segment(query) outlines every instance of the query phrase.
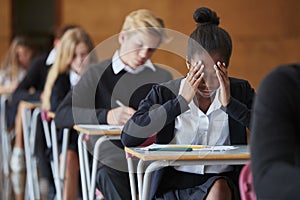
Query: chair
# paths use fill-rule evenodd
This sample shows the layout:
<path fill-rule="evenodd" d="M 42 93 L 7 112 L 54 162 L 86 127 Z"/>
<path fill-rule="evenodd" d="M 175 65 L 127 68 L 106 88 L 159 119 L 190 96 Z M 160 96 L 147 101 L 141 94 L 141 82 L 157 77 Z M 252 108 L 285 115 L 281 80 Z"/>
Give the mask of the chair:
<path fill-rule="evenodd" d="M 8 130 L 6 122 L 6 113 L 7 103 L 10 97 L 10 95 L 1 95 L 1 117 L 0 115 L 1 121 L 1 137 L 2 147 L 3 165 L 3 172 L 6 177 L 10 176 L 9 175 L 9 163 L 12 149 L 11 148 L 11 142 L 13 138 L 14 135 Z"/>
<path fill-rule="evenodd" d="M 95 199 L 96 177 L 97 168 L 98 164 L 98 160 L 100 153 L 100 146 L 105 142 L 109 140 L 120 140 L 121 129 L 117 128 L 109 129 L 111 128 L 101 128 L 99 124 L 87 124 L 83 125 L 74 125 L 74 129 L 79 132 L 78 143 L 79 162 L 80 166 L 81 183 L 82 189 L 83 199 L 91 199 L 91 200 Z M 99 136 L 93 148 L 93 153 L 92 170 L 90 173 L 89 158 L 87 148 L 87 141 L 91 138 L 88 138 L 92 135 Z M 108 125 L 103 125 L 106 126 Z"/>
<path fill-rule="evenodd" d="M 62 199 L 63 195 L 63 189 L 65 173 L 66 163 L 66 157 L 67 147 L 69 135 L 69 129 L 64 128 L 63 133 L 63 137 L 62 158 L 62 163 L 59 162 L 58 144 L 57 139 L 57 131 L 54 120 L 55 114 L 50 112 L 45 111 L 41 111 L 41 115 L 44 132 L 46 140 L 47 146 L 50 149 L 52 149 L 52 153 L 53 159 L 51 162 L 51 166 L 54 179 L 55 183 L 56 193 L 56 199 L 58 200 Z M 50 126 L 49 128 L 49 124 L 50 122 Z"/>
<path fill-rule="evenodd" d="M 40 103 L 35 103 L 31 102 L 21 101 L 20 104 L 22 104 L 22 122 L 23 134 L 24 146 L 26 166 L 26 178 L 25 195 L 25 199 L 40 199 L 40 195 L 38 179 L 37 162 L 37 160 L 34 154 L 34 150 L 36 134 L 36 130 L 37 120 L 40 113 L 39 104 Z"/>
<path fill-rule="evenodd" d="M 251 164 L 249 161 L 242 169 L 239 178 L 239 187 L 241 198 L 243 200 L 257 200 L 253 185 L 253 179 L 251 169 Z"/>

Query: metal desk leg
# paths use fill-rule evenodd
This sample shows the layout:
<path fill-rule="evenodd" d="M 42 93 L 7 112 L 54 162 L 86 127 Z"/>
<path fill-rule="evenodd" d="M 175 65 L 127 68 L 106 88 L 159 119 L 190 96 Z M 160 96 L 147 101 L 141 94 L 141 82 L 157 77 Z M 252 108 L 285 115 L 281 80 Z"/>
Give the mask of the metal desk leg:
<path fill-rule="evenodd" d="M 143 182 L 144 166 L 144 162 L 143 160 L 139 160 L 139 162 L 137 168 L 137 173 L 138 185 L 139 199 L 141 200 L 142 198 L 142 194 Z"/>
<path fill-rule="evenodd" d="M 2 144 L 3 166 L 3 171 L 5 176 L 8 177 L 9 175 L 9 164 L 11 152 L 10 139 L 9 133 L 7 129 L 6 118 L 6 104 L 8 100 L 8 96 L 6 95 L 2 95 L 1 98 L 1 120 L 1 140 Z"/>
<path fill-rule="evenodd" d="M 44 132 L 47 146 L 49 149 L 52 149 L 52 154 L 53 158 L 50 163 L 53 176 L 54 180 L 54 183 L 56 191 L 58 191 L 56 194 L 56 198 L 58 199 L 62 199 L 62 196 L 60 190 L 57 188 L 60 188 L 58 183 L 59 179 L 59 172 L 57 168 L 58 164 L 58 159 L 57 146 L 53 144 L 57 144 L 56 135 L 56 130 L 53 131 L 55 131 L 55 135 L 53 132 L 52 127 L 52 122 L 54 125 L 54 121 L 52 119 L 51 124 L 51 128 L 49 128 L 49 121 L 44 119 L 42 120 L 43 128 Z M 54 135 L 55 139 L 54 141 L 53 135 Z"/>
<path fill-rule="evenodd" d="M 53 160 L 54 174 L 54 178 L 56 190 L 56 198 L 57 200 L 61 200 L 62 198 L 62 190 L 60 177 L 59 168 L 59 159 L 57 143 L 57 136 L 56 127 L 53 119 L 51 122 L 51 132 L 52 144 Z"/>
<path fill-rule="evenodd" d="M 24 143 L 24 147 L 26 160 L 26 164 L 27 172 L 26 179 L 27 185 L 26 183 L 26 188 L 28 187 L 30 199 L 35 199 L 35 194 L 34 190 L 32 174 L 31 165 L 31 157 L 29 139 L 30 135 L 30 129 L 29 125 L 31 120 L 31 110 L 29 110 L 25 108 L 23 108 L 22 111 L 22 119 L 23 131 Z"/>
<path fill-rule="evenodd" d="M 142 198 L 141 200 L 147 200 L 149 195 L 149 191 L 150 185 L 151 176 L 152 172 L 159 169 L 164 167 L 169 166 L 169 162 L 167 161 L 154 161 L 156 162 L 152 162 L 147 168 L 145 172 L 143 185 Z"/>
<path fill-rule="evenodd" d="M 197 165 L 201 164 L 206 165 L 222 165 L 226 164 L 233 165 L 238 165 L 243 164 L 247 162 L 247 159 L 243 160 L 236 160 L 232 159 L 234 160 L 226 160 L 224 163 L 224 160 L 220 160 L 212 161 L 214 160 L 208 161 L 201 161 L 201 163 L 197 162 L 183 161 L 185 160 L 179 161 L 181 160 L 175 161 L 177 160 L 169 161 L 165 160 L 157 161 L 152 162 L 146 169 L 145 171 L 143 184 L 142 186 L 143 190 L 142 192 L 142 196 L 141 200 L 147 200 L 149 195 L 149 191 L 150 185 L 151 175 L 153 171 L 160 169 L 164 167 L 171 166 L 193 165 Z M 138 170 L 142 170 L 140 169 L 138 168 Z"/>
<path fill-rule="evenodd" d="M 136 200 L 136 187 L 134 173 L 134 168 L 133 164 L 132 157 L 131 155 L 126 153 L 127 162 L 128 166 L 129 177 L 130 181 L 130 186 L 131 190 L 132 200 Z"/>
<path fill-rule="evenodd" d="M 80 170 L 81 180 L 82 186 L 82 190 L 83 200 L 87 200 L 88 199 L 87 186 L 85 170 L 84 157 L 83 153 L 84 149 L 83 150 L 84 134 L 82 133 L 80 133 L 78 139 L 78 147 Z"/>
<path fill-rule="evenodd" d="M 120 138 L 120 136 L 103 136 L 99 138 L 96 143 L 94 149 L 93 162 L 92 167 L 91 184 L 89 194 L 89 200 L 94 200 L 95 189 L 96 179 L 96 175 L 98 160 L 100 152 L 100 147 L 102 143 L 108 140 L 119 140 Z"/>
<path fill-rule="evenodd" d="M 87 185 L 87 191 L 90 191 L 91 184 L 90 186 L 91 180 L 90 181 L 91 176 L 89 162 L 88 152 L 87 148 L 87 144 L 85 141 L 83 144 L 83 150 L 84 166 L 86 179 Z"/>
<path fill-rule="evenodd" d="M 92 167 L 91 182 L 91 186 L 89 192 L 89 200 L 94 200 L 95 187 L 96 177 L 97 166 L 98 162 L 99 154 L 99 148 L 102 142 L 106 141 L 109 139 L 105 136 L 103 136 L 99 138 L 96 143 L 94 149 L 93 162 Z"/>
<path fill-rule="evenodd" d="M 38 176 L 37 165 L 37 161 L 35 156 L 34 155 L 34 151 L 36 135 L 37 120 L 40 115 L 40 109 L 36 107 L 32 113 L 30 129 L 30 138 L 29 138 L 31 158 L 31 167 L 32 173 L 33 185 L 35 196 L 38 199 L 40 199 L 40 194 Z"/>

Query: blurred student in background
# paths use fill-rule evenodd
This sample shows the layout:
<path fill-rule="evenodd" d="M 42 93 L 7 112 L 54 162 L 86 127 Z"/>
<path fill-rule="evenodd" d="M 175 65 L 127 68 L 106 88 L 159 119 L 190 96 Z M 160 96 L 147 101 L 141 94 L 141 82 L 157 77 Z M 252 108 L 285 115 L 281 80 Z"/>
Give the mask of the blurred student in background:
<path fill-rule="evenodd" d="M 255 192 L 258 199 L 300 199 L 300 194 L 299 190 L 300 186 L 300 113 L 300 63 L 295 64 L 286 64 L 275 69 L 264 78 L 258 89 L 257 95 L 254 102 L 252 119 L 251 124 L 251 165 Z"/>
<path fill-rule="evenodd" d="M 118 36 L 120 47 L 111 58 L 91 66 L 82 77 L 71 93 L 69 93 L 56 111 L 55 122 L 58 128 L 69 128 L 73 127 L 75 123 L 96 124 L 123 125 L 134 113 L 142 99 L 146 97 L 153 85 L 173 79 L 171 74 L 167 71 L 153 64 L 150 59 L 153 54 L 160 44 L 165 41 L 166 37 L 163 21 L 148 10 L 141 9 L 132 12 L 126 16 L 122 29 Z M 109 141 L 102 145 L 100 158 L 101 164 L 97 174 L 97 186 L 103 194 L 105 199 L 131 199 L 129 181 L 125 156 L 124 147 L 119 140 L 115 141 Z M 117 101 L 122 102 L 123 106 L 117 103 Z"/>
<path fill-rule="evenodd" d="M 36 50 L 32 42 L 28 37 L 22 36 L 16 36 L 13 40 L 6 55 L 1 63 L 0 68 L 0 94 L 11 94 L 15 90 L 26 74 L 30 63 L 36 54 Z"/>
<path fill-rule="evenodd" d="M 43 111 L 50 111 L 54 112 L 60 103 L 73 86 L 76 85 L 87 66 L 96 61 L 94 54 L 91 52 L 94 47 L 91 37 L 81 28 L 74 28 L 67 31 L 63 36 L 57 49 L 56 58 L 53 65 L 49 71 L 42 96 L 42 107 Z M 66 172 L 64 181 L 63 198 L 64 200 L 72 199 L 77 200 L 78 195 L 79 164 L 77 150 L 77 142 L 69 142 L 70 144 L 67 153 Z M 71 134 L 68 141 L 77 141 L 77 138 L 75 134 Z M 60 138 L 62 138 L 62 132 L 60 132 Z"/>
<path fill-rule="evenodd" d="M 43 54 L 39 56 L 32 61 L 30 65 L 27 73 L 23 80 L 19 84 L 15 91 L 13 92 L 11 101 L 9 102 L 7 112 L 7 124 L 8 128 L 13 129 L 15 135 L 15 139 L 11 158 L 10 163 L 10 167 L 13 173 L 19 176 L 13 176 L 18 178 L 12 179 L 12 183 L 18 185 L 18 179 L 24 177 L 25 166 L 24 149 L 23 136 L 22 123 L 21 112 L 23 105 L 18 103 L 22 100 L 29 101 L 40 101 L 41 96 L 44 86 L 48 72 L 54 61 L 55 60 L 56 48 L 59 43 L 60 39 L 63 35 L 68 29 L 76 27 L 75 25 L 67 25 L 58 29 L 55 34 L 55 38 L 53 42 L 53 48 L 49 54 Z M 49 160 L 45 155 L 44 157 L 47 148 L 43 133 L 37 133 L 36 143 L 38 143 L 36 152 L 39 157 L 38 163 L 40 167 L 42 177 L 44 177 L 48 180 L 52 180 L 52 177 Z M 36 130 L 42 130 L 40 121 L 37 126 L 41 127 Z M 50 189 L 53 188 L 53 183 L 50 183 Z M 22 187 L 24 188 L 24 184 Z"/>
<path fill-rule="evenodd" d="M 5 94 L 9 95 L 13 93 L 23 79 L 27 73 L 29 66 L 31 62 L 37 54 L 36 46 L 34 46 L 31 38 L 24 36 L 16 36 L 11 43 L 8 52 L 5 57 L 0 66 L 0 93 L 1 95 Z M 20 184 L 13 188 L 15 193 L 15 197 L 17 200 L 22 199 L 23 194 L 23 190 L 20 186 Z M 24 179 L 17 181 L 24 183 Z"/>
<path fill-rule="evenodd" d="M 249 125 L 252 101 L 254 96 L 254 90 L 246 80 L 229 77 L 228 72 L 229 63 L 232 51 L 232 42 L 229 33 L 219 26 L 219 18 L 215 12 L 204 6 L 196 10 L 193 16 L 196 23 L 196 27 L 189 37 L 187 51 L 187 67 L 189 71 L 186 77 L 174 80 L 160 85 L 154 86 L 145 99 L 141 102 L 137 111 L 125 125 L 122 132 L 121 139 L 124 145 L 129 147 L 143 145 L 155 136 L 155 144 L 166 144 L 170 143 L 190 145 L 223 145 L 246 144 L 247 140 L 246 129 Z M 239 167 L 226 165 L 209 166 L 199 165 L 190 166 L 167 167 L 153 173 L 149 199 L 211 199 L 216 200 L 221 199 L 226 200 L 239 199 L 237 184 L 239 173 Z"/>

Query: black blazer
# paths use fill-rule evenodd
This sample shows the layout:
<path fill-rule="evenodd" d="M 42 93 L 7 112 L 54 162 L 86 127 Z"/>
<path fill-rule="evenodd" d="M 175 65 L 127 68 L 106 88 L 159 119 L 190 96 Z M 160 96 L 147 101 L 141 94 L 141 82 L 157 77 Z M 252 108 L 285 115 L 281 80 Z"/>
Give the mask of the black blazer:
<path fill-rule="evenodd" d="M 71 88 L 70 79 L 70 77 L 68 73 L 63 73 L 65 74 L 60 74 L 54 84 L 52 90 L 50 99 L 51 107 L 51 111 L 55 112 L 60 103 L 61 103 L 66 95 L 67 95 Z"/>

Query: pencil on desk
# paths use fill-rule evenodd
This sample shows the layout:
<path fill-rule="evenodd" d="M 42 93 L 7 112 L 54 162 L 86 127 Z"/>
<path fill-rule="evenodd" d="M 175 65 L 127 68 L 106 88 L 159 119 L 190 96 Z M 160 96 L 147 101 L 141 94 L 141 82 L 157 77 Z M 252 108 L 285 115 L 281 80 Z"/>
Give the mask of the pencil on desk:
<path fill-rule="evenodd" d="M 204 145 L 187 145 L 187 146 L 192 148 L 195 149 L 202 149 L 208 147 Z"/>
<path fill-rule="evenodd" d="M 172 148 L 187 148 L 198 149 L 202 149 L 208 147 L 204 145 L 175 145 L 173 146 L 171 145 L 167 147 Z"/>

